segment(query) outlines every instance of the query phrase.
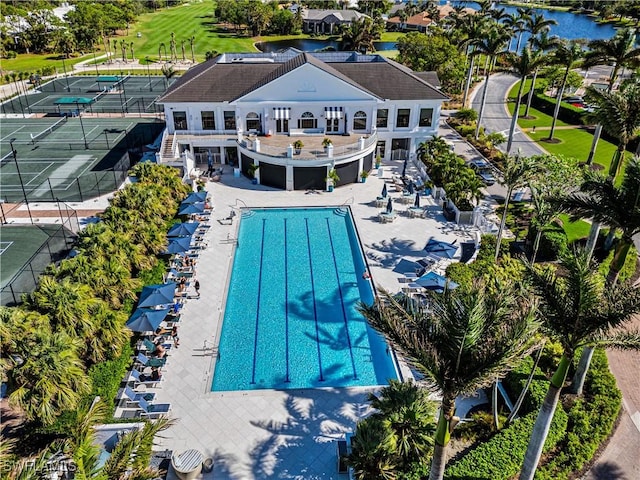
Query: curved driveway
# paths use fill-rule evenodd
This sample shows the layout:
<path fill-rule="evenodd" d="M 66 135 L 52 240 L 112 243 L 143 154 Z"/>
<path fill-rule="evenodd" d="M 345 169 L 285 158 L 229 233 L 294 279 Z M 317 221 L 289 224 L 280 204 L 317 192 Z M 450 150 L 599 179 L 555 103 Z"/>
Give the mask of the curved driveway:
<path fill-rule="evenodd" d="M 616 377 L 620 389 L 623 395 L 623 409 L 619 426 L 606 447 L 593 466 L 584 476 L 583 480 L 631 480 L 640 479 L 640 356 L 640 352 L 610 351 L 607 353 L 611 370 Z M 503 132 L 507 137 L 510 126 L 510 118 L 505 107 L 505 99 L 512 85 L 519 79 L 515 76 L 503 73 L 494 75 L 490 78 L 482 124 L 488 132 Z M 512 151 L 520 149 L 523 155 L 528 156 L 546 153 L 517 128 Z M 473 108 L 479 112 L 483 83 L 473 91 L 471 99 Z M 640 328 L 640 319 L 636 319 L 632 327 Z"/>

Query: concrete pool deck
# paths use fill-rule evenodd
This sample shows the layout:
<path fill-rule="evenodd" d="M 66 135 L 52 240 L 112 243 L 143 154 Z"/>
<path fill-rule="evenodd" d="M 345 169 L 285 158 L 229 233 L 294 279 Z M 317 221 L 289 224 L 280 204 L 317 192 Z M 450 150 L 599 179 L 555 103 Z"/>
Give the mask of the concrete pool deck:
<path fill-rule="evenodd" d="M 403 214 L 408 206 L 393 202 L 398 216 L 394 222 L 382 224 L 377 219 L 379 209 L 372 203 L 381 192 L 383 184 L 402 171 L 402 161 L 383 164 L 383 178 L 376 177 L 374 169 L 367 182 L 343 186 L 330 193 L 315 191 L 283 191 L 251 184 L 248 179 L 232 177 L 228 166 L 221 183 L 209 182 L 207 186 L 215 207 L 206 237 L 208 244 L 198 259 L 196 275 L 200 282 L 200 298 L 190 298 L 184 307 L 179 331 L 181 347 L 172 350 L 163 373 L 162 388 L 158 389 L 156 403 L 172 403 L 170 415 L 177 423 L 158 437 L 155 449 L 185 450 L 195 448 L 214 461 L 213 472 L 201 478 L 232 479 L 281 478 L 300 479 L 342 479 L 348 476 L 338 474 L 335 440 L 344 438 L 344 433 L 352 431 L 357 421 L 368 413 L 368 387 L 224 392 L 211 392 L 214 348 L 219 339 L 238 221 L 231 226 L 218 224 L 217 220 L 228 216 L 232 208 L 245 207 L 329 206 L 350 205 L 375 285 L 393 291 L 400 290 L 399 275 L 391 270 L 402 257 L 422 258 L 424 245 L 431 237 L 448 241 L 471 241 L 471 234 L 455 230 L 443 217 L 440 208 L 433 206 L 425 218 L 409 218 Z M 390 190 L 390 195 L 397 198 L 401 195 Z M 176 478 L 171 470 L 168 479 Z"/>

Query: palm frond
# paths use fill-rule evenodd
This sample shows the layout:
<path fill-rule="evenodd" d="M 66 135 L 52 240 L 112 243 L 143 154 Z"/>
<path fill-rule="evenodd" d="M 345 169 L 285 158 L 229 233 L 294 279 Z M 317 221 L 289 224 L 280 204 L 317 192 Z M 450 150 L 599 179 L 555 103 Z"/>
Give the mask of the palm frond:
<path fill-rule="evenodd" d="M 637 351 L 640 350 L 640 330 L 633 331 L 620 332 L 610 335 L 599 335 L 592 337 L 588 343 L 585 343 L 585 345 L 597 346 L 605 348 L 612 348 L 622 350 L 633 350 Z"/>

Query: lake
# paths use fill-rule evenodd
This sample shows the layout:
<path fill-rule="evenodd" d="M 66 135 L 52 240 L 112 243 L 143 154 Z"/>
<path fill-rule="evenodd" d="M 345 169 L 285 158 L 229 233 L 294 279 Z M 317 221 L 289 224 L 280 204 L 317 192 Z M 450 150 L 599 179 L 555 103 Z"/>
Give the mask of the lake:
<path fill-rule="evenodd" d="M 540 9 L 533 9 L 537 13 L 541 13 L 548 19 L 556 20 L 558 24 L 551 27 L 550 33 L 566 39 L 574 39 L 583 38 L 588 40 L 612 38 L 617 31 L 611 24 L 598 24 L 591 18 L 585 15 L 580 15 L 567 12 L 563 12 Z M 256 44 L 257 48 L 263 52 L 273 52 L 292 47 L 302 51 L 316 51 L 324 49 L 339 50 L 339 42 L 334 40 L 302 39 L 291 39 L 268 42 L 261 42 Z M 377 51 L 395 50 L 397 45 L 393 42 L 375 42 L 374 45 Z M 510 14 L 517 13 L 517 7 L 497 5 L 497 8 L 503 8 Z M 452 4 L 463 4 L 475 9 L 479 8 L 476 3 L 457 2 Z M 522 38 L 521 45 L 524 45 L 529 36 L 526 32 Z M 516 41 L 512 40 L 512 49 L 515 49 Z M 447 3 L 441 0 L 441 4 Z"/>

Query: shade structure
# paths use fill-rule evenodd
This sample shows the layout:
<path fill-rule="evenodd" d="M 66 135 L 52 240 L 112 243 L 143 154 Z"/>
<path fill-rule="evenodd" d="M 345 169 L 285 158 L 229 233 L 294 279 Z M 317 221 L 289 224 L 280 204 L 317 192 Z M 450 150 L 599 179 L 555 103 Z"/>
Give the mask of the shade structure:
<path fill-rule="evenodd" d="M 189 203 L 185 204 L 183 201 L 180 206 L 179 215 L 183 215 L 203 213 L 204 211 L 204 202 Z"/>
<path fill-rule="evenodd" d="M 382 190 L 381 195 L 382 198 L 386 198 L 388 194 L 387 187 L 386 183 L 385 183 Z"/>
<path fill-rule="evenodd" d="M 135 332 L 152 332 L 156 330 L 169 312 L 169 309 L 137 308 L 126 323 L 126 326 L 131 330 Z"/>
<path fill-rule="evenodd" d="M 416 208 L 420 208 L 420 196 L 419 192 L 416 192 L 414 204 L 415 209 Z"/>
<path fill-rule="evenodd" d="M 206 190 L 200 192 L 193 192 L 188 195 L 181 203 L 181 207 L 183 205 L 196 203 L 205 202 L 207 194 Z"/>
<path fill-rule="evenodd" d="M 458 246 L 447 242 L 436 240 L 432 238 L 428 242 L 424 249 L 427 253 L 444 258 L 452 259 L 458 250 Z"/>
<path fill-rule="evenodd" d="M 199 226 L 199 222 L 187 222 L 183 223 L 178 223 L 172 226 L 167 235 L 168 238 L 177 237 L 192 236 L 195 232 Z"/>
<path fill-rule="evenodd" d="M 455 288 L 459 285 L 449 280 L 445 277 L 438 274 L 435 272 L 431 271 L 426 273 L 419 278 L 413 282 L 429 290 L 440 291 L 444 291 L 445 287 L 451 289 Z"/>
<path fill-rule="evenodd" d="M 138 307 L 150 307 L 169 304 L 173 303 L 175 294 L 176 284 L 172 282 L 164 284 L 158 284 L 146 286 L 143 287 L 138 304 Z"/>
<path fill-rule="evenodd" d="M 387 203 L 386 210 L 387 213 L 392 213 L 393 211 L 393 207 L 392 200 L 393 199 L 389 198 Z"/>
<path fill-rule="evenodd" d="M 402 258 L 396 265 L 393 270 L 393 272 L 404 274 L 410 273 L 415 274 L 423 270 L 424 266 L 417 262 L 406 258 Z"/>
<path fill-rule="evenodd" d="M 169 254 L 182 253 L 188 251 L 190 248 L 191 241 L 191 237 L 175 237 L 170 239 L 167 249 L 164 253 Z"/>

